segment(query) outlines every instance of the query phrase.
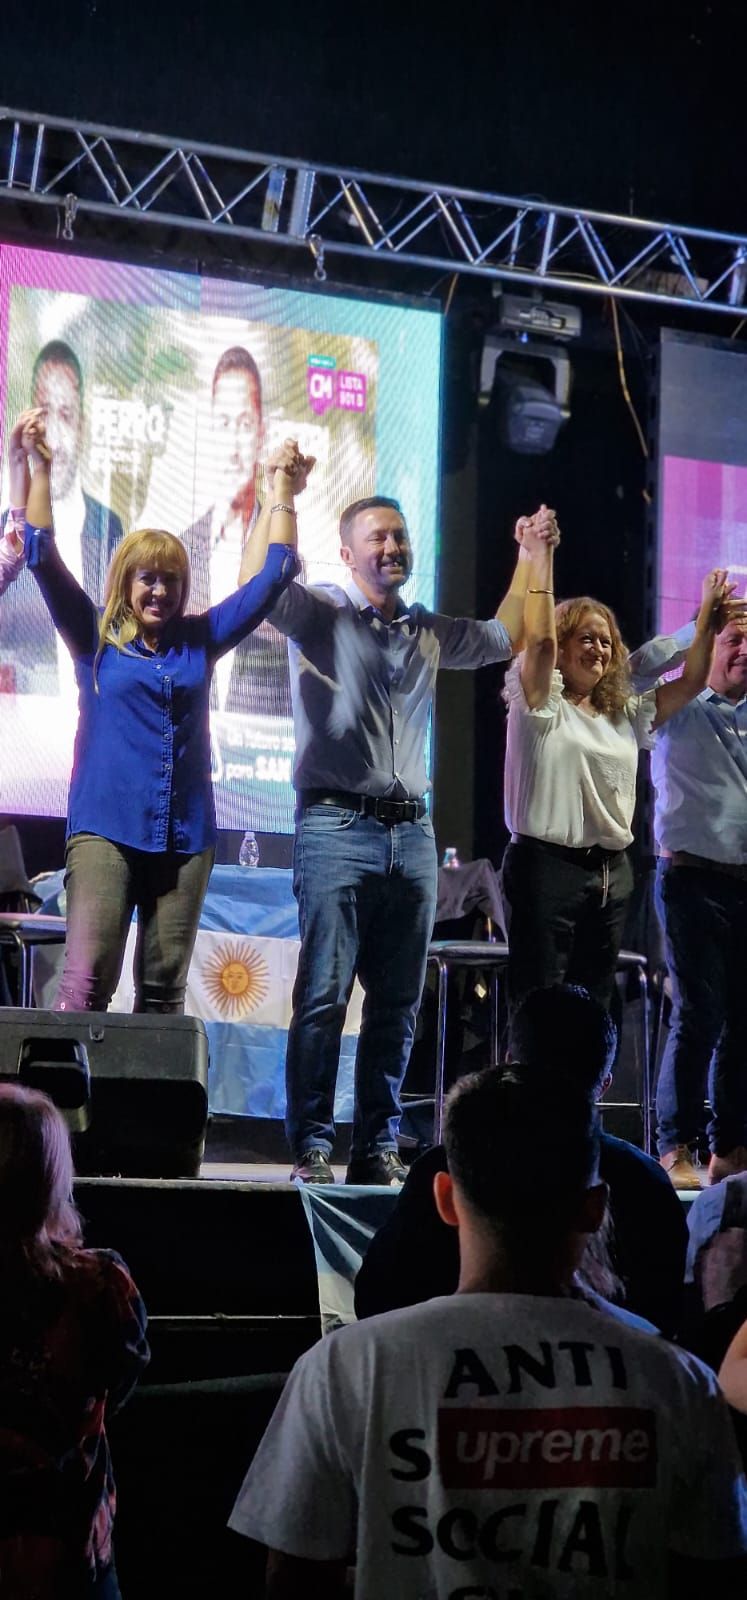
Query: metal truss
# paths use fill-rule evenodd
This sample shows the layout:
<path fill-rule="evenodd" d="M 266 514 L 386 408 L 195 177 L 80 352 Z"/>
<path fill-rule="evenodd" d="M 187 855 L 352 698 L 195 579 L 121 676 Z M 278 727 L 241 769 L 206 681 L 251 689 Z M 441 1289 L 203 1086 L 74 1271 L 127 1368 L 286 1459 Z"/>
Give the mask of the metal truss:
<path fill-rule="evenodd" d="M 342 262 L 379 263 L 385 268 L 379 287 L 401 287 L 396 268 L 407 268 L 410 287 L 414 271 L 508 281 L 552 295 L 558 291 L 602 295 L 734 315 L 742 304 L 747 284 L 747 236 L 568 207 L 286 159 L 0 108 L 0 200 L 15 202 L 19 216 L 28 218 L 30 208 L 57 208 L 60 237 L 85 249 L 87 235 L 79 225 L 87 217 L 253 243 L 256 249 L 244 253 L 255 267 L 266 263 L 269 246 L 307 252 L 317 281 L 325 280 L 329 261 L 340 278 Z M 112 238 L 122 239 L 121 226 L 112 228 Z"/>

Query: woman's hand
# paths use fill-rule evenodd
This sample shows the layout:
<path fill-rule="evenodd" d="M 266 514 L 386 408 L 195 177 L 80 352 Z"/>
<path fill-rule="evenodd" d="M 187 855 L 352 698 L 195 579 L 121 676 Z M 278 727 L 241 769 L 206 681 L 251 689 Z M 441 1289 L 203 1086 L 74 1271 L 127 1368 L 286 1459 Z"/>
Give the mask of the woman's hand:
<path fill-rule="evenodd" d="M 8 448 L 10 509 L 21 510 L 26 508 L 31 478 L 28 460 L 28 451 L 24 444 L 24 431 L 36 415 L 36 410 L 26 410 L 19 416 L 11 429 Z"/>
<path fill-rule="evenodd" d="M 316 463 L 316 457 L 302 455 L 299 450 L 297 441 L 289 438 L 271 453 L 266 466 L 267 479 L 273 494 L 279 492 L 279 487 L 275 481 L 276 474 L 280 475 L 284 490 L 294 495 L 299 494 L 305 489 L 309 475 Z"/>
<path fill-rule="evenodd" d="M 23 423 L 21 435 L 21 444 L 26 456 L 32 459 L 36 468 L 48 471 L 52 457 L 52 453 L 46 439 L 46 414 L 42 408 L 35 408 L 24 413 L 19 422 Z"/>
<path fill-rule="evenodd" d="M 543 505 L 532 517 L 519 517 L 515 528 L 514 537 L 529 557 L 541 555 L 548 547 L 555 549 L 560 541 L 560 534 L 557 523 L 555 511 Z"/>

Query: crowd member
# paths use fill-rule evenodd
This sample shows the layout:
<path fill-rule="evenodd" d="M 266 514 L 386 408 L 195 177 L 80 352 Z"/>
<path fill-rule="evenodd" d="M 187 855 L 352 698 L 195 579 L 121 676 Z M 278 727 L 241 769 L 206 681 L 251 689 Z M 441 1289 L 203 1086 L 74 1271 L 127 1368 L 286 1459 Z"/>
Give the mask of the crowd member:
<path fill-rule="evenodd" d="M 279 501 L 268 510 L 269 542 L 262 572 L 199 617 L 184 617 L 189 588 L 189 566 L 183 544 L 168 532 L 131 531 L 115 551 L 107 580 L 105 609 L 101 615 L 61 560 L 53 535 L 44 416 L 35 412 L 23 435 L 35 462 L 27 510 L 28 561 L 52 617 L 75 661 L 80 710 L 69 799 L 66 854 L 67 936 L 63 972 L 55 1004 L 59 1010 L 105 1010 L 117 985 L 133 908 L 139 910 L 135 968 L 135 1010 L 182 1011 L 188 967 L 215 848 L 216 829 L 209 756 L 209 687 L 215 660 L 249 633 L 276 601 L 295 572 L 295 527 L 292 478 L 280 472 L 274 478 Z"/>
<path fill-rule="evenodd" d="M 84 432 L 84 383 L 80 361 L 69 343 L 55 338 L 40 350 L 34 363 L 31 382 L 32 408 L 44 410 L 47 444 L 51 454 L 51 482 L 56 539 L 65 565 L 97 605 L 102 600 L 109 561 L 124 532 L 119 517 L 83 489 L 81 474 Z M 2 622 L 2 656 L 13 668 L 17 692 L 55 694 L 72 677 L 69 656 L 57 636 L 42 598 L 30 574 L 22 573 L 4 608 Z M 17 502 L 11 485 L 11 509 L 25 506 L 23 498 Z M 11 455 L 19 450 L 20 441 L 11 441 Z M 22 521 L 18 518 L 15 526 L 22 537 Z"/>
<path fill-rule="evenodd" d="M 267 1597 L 343 1593 L 343 1565 L 356 1550 L 355 1600 L 435 1594 L 456 1597 L 538 1593 L 582 1598 L 619 1594 L 655 1600 L 682 1584 L 721 1596 L 743 1594 L 747 1573 L 747 1496 L 730 1421 L 713 1374 L 693 1357 L 620 1322 L 574 1295 L 574 1278 L 587 1238 L 602 1222 L 606 1191 L 598 1178 L 595 1120 L 586 1096 L 554 1072 L 494 1068 L 459 1081 L 447 1102 L 445 1129 L 448 1170 L 434 1177 L 435 1200 L 445 1223 L 459 1230 L 460 1276 L 456 1294 L 338 1330 L 298 1361 L 235 1504 L 230 1527 L 269 1547 Z"/>
<path fill-rule="evenodd" d="M 530 524 L 523 536 L 532 560 L 525 607 L 525 649 L 507 675 L 508 726 L 505 775 L 506 821 L 512 835 L 503 862 L 503 885 L 509 918 L 508 991 L 512 1010 L 530 988 L 565 981 L 582 984 L 605 1005 L 609 1005 L 633 878 L 627 850 L 632 840 L 638 749 L 650 745 L 653 731 L 702 690 L 708 676 L 720 604 L 731 591 L 721 569 L 707 576 L 695 631 L 681 677 L 638 696 L 632 692 L 625 649 L 612 611 L 589 596 L 554 604 L 552 541 L 540 541 Z"/>
<path fill-rule="evenodd" d="M 110 1251 L 82 1248 L 80 1220 L 71 1202 L 73 1172 L 69 1137 L 62 1115 L 43 1094 L 8 1083 L 0 1085 L 0 1590 L 10 1600 L 119 1600 L 112 1548 L 115 1490 L 105 1428 L 107 1420 L 124 1402 L 149 1358 L 144 1305 L 122 1260 Z"/>
<path fill-rule="evenodd" d="M 745 1322 L 734 1338 L 727 1352 L 719 1371 L 719 1379 L 723 1393 L 731 1406 L 740 1412 L 747 1414 L 747 1322 Z"/>
<path fill-rule="evenodd" d="M 343 1023 L 356 975 L 365 994 L 355 1067 L 355 1102 L 347 1182 L 389 1185 L 401 1183 L 406 1173 L 397 1153 L 401 1086 L 409 1059 L 435 912 L 437 867 L 433 827 L 427 808 L 426 742 L 438 667 L 469 669 L 508 658 L 521 636 L 528 557 L 521 549 L 512 586 L 492 621 L 449 618 L 403 600 L 400 593 L 413 571 L 413 554 L 405 518 L 397 501 L 377 495 L 346 506 L 340 521 L 341 559 L 347 571 L 348 586 L 292 584 L 270 615 L 273 625 L 288 637 L 296 744 L 294 783 L 297 792 L 294 891 L 298 902 L 301 944 L 286 1058 L 286 1130 L 294 1162 L 291 1177 L 305 1182 L 332 1183 L 330 1157 L 335 1133 L 333 1107 Z M 240 572 L 244 581 L 263 561 L 265 524 L 260 519 L 247 545 Z M 537 541 L 556 536 L 554 527 L 537 518 Z"/>
<path fill-rule="evenodd" d="M 655 833 L 658 855 L 656 902 L 663 929 L 672 995 L 671 1023 L 657 1084 L 658 1142 L 661 1162 L 678 1188 L 699 1188 L 702 1174 L 692 1161 L 692 1148 L 706 1138 L 710 1148 L 709 1181 L 715 1182 L 747 1168 L 747 1072 L 744 1061 L 742 987 L 747 959 L 747 643 L 747 613 L 743 602 L 732 605 L 717 639 L 707 685 L 695 699 L 681 708 L 655 740 L 651 769 L 655 790 Z M 672 638 L 669 658 L 657 661 L 658 671 L 677 665 L 692 636 L 692 626 Z M 630 660 L 638 681 L 651 667 L 636 654 Z M 706 1087 L 712 1058 L 710 1080 L 711 1119 L 705 1129 Z"/>
<path fill-rule="evenodd" d="M 689 1235 L 686 1270 L 686 1283 L 692 1287 L 694 1313 L 706 1313 L 732 1302 L 737 1295 L 747 1291 L 747 1171 L 726 1178 L 696 1194 L 687 1209 L 687 1222 Z"/>
<path fill-rule="evenodd" d="M 606 1282 L 595 1236 L 582 1264 L 586 1284 L 609 1300 L 621 1299 L 627 1309 L 673 1338 L 679 1324 L 688 1235 L 684 1210 L 658 1163 L 632 1144 L 603 1131 L 600 1135 L 600 1176 L 609 1188 L 607 1252 L 614 1279 Z M 454 1292 L 460 1272 L 455 1233 L 442 1221 L 432 1195 L 435 1175 L 446 1170 L 446 1154 L 442 1144 L 424 1153 L 412 1165 L 392 1214 L 373 1236 L 354 1284 L 356 1313 L 359 1319 Z M 609 1087 L 616 1047 L 616 1029 L 605 1008 L 580 987 L 560 985 L 530 992 L 515 1013 L 513 1037 L 517 1058 L 531 1067 L 540 1065 L 562 1075 L 594 1101 Z M 536 1156 L 530 1142 L 528 1161 L 536 1169 Z"/>

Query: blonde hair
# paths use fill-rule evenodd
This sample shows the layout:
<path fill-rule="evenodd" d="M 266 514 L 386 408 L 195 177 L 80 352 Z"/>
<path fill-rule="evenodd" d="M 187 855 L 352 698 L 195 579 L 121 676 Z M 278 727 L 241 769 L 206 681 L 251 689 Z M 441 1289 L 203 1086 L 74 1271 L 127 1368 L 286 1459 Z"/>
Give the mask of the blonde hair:
<path fill-rule="evenodd" d="M 177 615 L 183 616 L 188 599 L 190 584 L 190 566 L 185 546 L 177 537 L 163 530 L 132 530 L 125 536 L 113 554 L 106 577 L 104 610 L 99 623 L 99 642 L 94 662 L 94 681 L 98 687 L 98 667 L 106 643 L 121 651 L 138 636 L 138 625 L 132 611 L 130 597 L 133 578 L 139 567 L 174 573 L 181 579 L 181 593 Z"/>
<path fill-rule="evenodd" d="M 580 625 L 584 617 L 593 612 L 599 613 L 606 620 L 612 647 L 610 663 L 603 676 L 593 689 L 590 697 L 592 705 L 601 712 L 613 718 L 621 714 L 632 690 L 628 661 L 628 651 L 622 639 L 614 613 L 604 604 L 589 596 L 582 596 L 560 602 L 556 607 L 555 613 L 558 653 L 558 668 L 562 671 L 559 655 L 561 648 Z"/>
<path fill-rule="evenodd" d="M 46 1094 L 15 1084 L 0 1084 L 0 1273 L 32 1278 L 58 1278 L 63 1261 L 79 1247 L 82 1235 L 80 1220 L 71 1198 L 74 1173 L 69 1134 L 63 1116 Z"/>

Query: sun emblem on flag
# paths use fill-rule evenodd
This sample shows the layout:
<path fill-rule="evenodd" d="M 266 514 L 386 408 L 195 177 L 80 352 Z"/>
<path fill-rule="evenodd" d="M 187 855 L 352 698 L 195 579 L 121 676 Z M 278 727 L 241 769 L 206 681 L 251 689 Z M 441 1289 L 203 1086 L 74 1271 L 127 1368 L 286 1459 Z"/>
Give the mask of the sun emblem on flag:
<path fill-rule="evenodd" d="M 262 956 L 246 941 L 231 941 L 220 946 L 204 961 L 203 976 L 208 996 L 219 1012 L 227 1018 L 234 1018 L 248 1014 L 265 1000 L 269 987 L 269 970 Z"/>

